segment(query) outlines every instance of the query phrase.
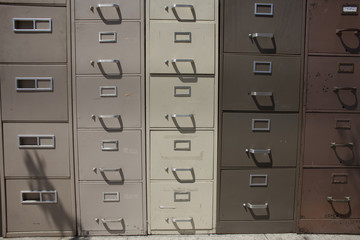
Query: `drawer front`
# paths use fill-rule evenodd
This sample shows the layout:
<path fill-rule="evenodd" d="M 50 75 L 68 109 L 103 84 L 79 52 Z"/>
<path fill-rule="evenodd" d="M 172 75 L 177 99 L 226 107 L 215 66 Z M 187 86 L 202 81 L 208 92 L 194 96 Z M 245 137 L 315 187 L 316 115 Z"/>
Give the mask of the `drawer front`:
<path fill-rule="evenodd" d="M 334 111 L 338 110 L 343 111 L 360 111 L 358 100 L 360 97 L 359 90 L 360 92 L 360 84 L 358 79 L 360 72 L 360 60 L 356 58 L 342 57 L 308 57 L 308 70 L 307 93 L 307 110 L 329 110 Z"/>
<path fill-rule="evenodd" d="M 180 1 L 174 0 L 152 0 L 150 3 L 150 19 L 155 20 L 159 19 L 164 20 L 192 21 L 194 22 L 204 20 L 215 20 L 215 0 L 184 0 Z"/>
<path fill-rule="evenodd" d="M 52 66 L 48 65 L 42 66 L 31 66 L 10 65 L 6 66 L 0 66 L 1 78 L 2 118 L 3 120 L 44 121 L 68 121 L 68 93 L 67 89 L 68 85 L 67 78 L 67 66 Z"/>
<path fill-rule="evenodd" d="M 215 23 L 181 23 L 157 22 L 155 23 L 150 23 L 150 55 L 153 60 L 149 62 L 150 68 L 150 73 L 186 74 L 214 74 L 215 66 Z"/>
<path fill-rule="evenodd" d="M 3 123 L 4 145 L 4 154 L 5 176 L 18 177 L 69 177 L 70 173 L 69 166 L 70 162 L 69 139 L 69 130 L 67 124 L 32 123 Z"/>
<path fill-rule="evenodd" d="M 349 54 L 353 55 L 356 54 L 360 54 L 359 30 L 358 22 L 360 21 L 359 8 L 359 1 L 357 0 L 352 1 L 342 0 L 335 1 L 319 0 L 310 0 L 308 3 L 308 22 L 309 30 L 308 28 L 309 53 L 328 53 Z"/>
<path fill-rule="evenodd" d="M 360 143 L 359 134 L 360 129 L 357 123 L 360 122 L 360 116 L 351 114 L 341 114 L 309 113 L 306 115 L 305 126 L 305 138 L 304 159 L 303 161 L 304 165 L 318 165 L 349 166 L 360 165 L 360 154 L 359 145 Z"/>
<path fill-rule="evenodd" d="M 68 0 L 3 0 L 0 2 L 4 3 L 8 3 L 25 4 L 35 4 L 40 5 L 38 4 L 45 5 L 51 5 L 62 6 L 66 6 L 66 1 Z"/>
<path fill-rule="evenodd" d="M 149 134 L 151 135 L 150 143 L 157 143 L 151 145 L 151 179 L 159 179 L 176 180 L 181 183 L 195 182 L 197 180 L 206 179 L 208 180 L 213 178 L 213 166 L 214 158 L 213 153 L 214 145 L 213 141 L 214 133 L 209 131 L 198 131 L 195 133 L 181 133 L 177 131 L 153 131 Z"/>
<path fill-rule="evenodd" d="M 129 180 L 138 180 L 143 179 L 141 175 L 142 171 L 141 137 L 141 131 L 122 131 L 121 133 L 115 132 L 93 131 L 78 131 L 78 138 L 79 160 L 79 174 L 80 180 L 103 180 L 109 182 L 121 182 Z"/>
<path fill-rule="evenodd" d="M 355 168 L 353 169 L 303 169 L 301 207 L 301 219 L 337 219 L 341 220 L 360 218 L 360 196 L 358 188 L 358 184 L 360 180 L 360 169 Z"/>
<path fill-rule="evenodd" d="M 238 220 L 253 221 L 280 220 L 290 220 L 294 218 L 295 179 L 296 179 L 295 169 L 260 169 L 258 170 L 224 170 L 221 172 L 220 201 L 220 220 L 225 221 L 240 221 Z"/>
<path fill-rule="evenodd" d="M 75 0 L 75 19 L 85 20 L 88 19 L 98 20 L 102 19 L 105 23 L 114 24 L 120 24 L 124 20 L 137 20 L 141 18 L 141 0 L 133 0 L 129 1 L 125 0 L 86 0 L 88 1 L 80 0 Z"/>
<path fill-rule="evenodd" d="M 228 0 L 224 0 L 224 52 L 231 52 L 254 53 L 261 53 L 296 54 L 300 54 L 302 49 L 303 13 L 304 5 L 302 0 L 280 0 L 278 1 L 264 0 L 260 2 L 252 0 L 248 1 Z"/>
<path fill-rule="evenodd" d="M 152 230 L 176 230 L 180 232 L 183 230 L 208 229 L 212 229 L 213 193 L 213 183 L 209 182 L 202 183 L 196 183 L 184 185 L 180 183 L 151 183 L 150 209 L 151 213 L 151 217 L 150 221 Z"/>
<path fill-rule="evenodd" d="M 110 24 L 106 24 L 99 22 L 93 23 L 75 23 L 76 39 L 76 74 L 94 74 L 103 75 L 108 78 L 121 79 L 123 74 L 141 74 L 141 31 L 140 22 L 124 22 L 114 25 Z"/>
<path fill-rule="evenodd" d="M 6 195 L 7 223 L 7 229 L 8 233 L 15 232 L 66 231 L 74 230 L 75 214 L 72 210 L 73 208 L 72 204 L 71 180 L 40 179 L 34 180 L 6 180 L 6 187 L 7 188 Z"/>
<path fill-rule="evenodd" d="M 299 107 L 299 94 L 301 74 L 301 61 L 300 57 L 261 57 L 247 56 L 224 54 L 224 61 L 223 86 L 223 106 L 224 110 L 279 111 L 298 111 Z"/>
<path fill-rule="evenodd" d="M 77 108 L 78 128 L 100 128 L 111 131 L 120 131 L 124 128 L 140 127 L 142 118 L 141 109 L 142 92 L 141 85 L 141 77 L 125 77 L 121 79 L 107 79 L 100 77 L 88 77 L 78 77 L 76 81 L 77 87 L 76 91 L 77 95 Z"/>
<path fill-rule="evenodd" d="M 145 228 L 143 224 L 144 220 L 142 185 L 141 183 L 126 183 L 122 185 L 111 185 L 100 183 L 80 183 L 80 211 L 81 231 L 104 231 L 100 234 L 127 234 L 137 232 L 143 232 Z"/>
<path fill-rule="evenodd" d="M 271 114 L 237 113 L 223 113 L 223 120 L 222 147 L 222 161 L 221 165 L 224 167 L 251 167 L 255 166 L 260 167 L 292 167 L 296 166 L 298 138 L 298 114 Z"/>
<path fill-rule="evenodd" d="M 192 77 L 150 77 L 150 126 L 154 127 L 199 128 L 206 127 L 210 128 L 214 126 L 214 108 L 215 88 L 214 78 Z"/>
<path fill-rule="evenodd" d="M 67 38 L 66 8 L 60 7 L 18 6 L 12 5 L 0 5 L 0 29 L 2 29 L 2 33 L 0 36 L 0 62 L 66 62 L 67 54 L 66 46 Z"/>

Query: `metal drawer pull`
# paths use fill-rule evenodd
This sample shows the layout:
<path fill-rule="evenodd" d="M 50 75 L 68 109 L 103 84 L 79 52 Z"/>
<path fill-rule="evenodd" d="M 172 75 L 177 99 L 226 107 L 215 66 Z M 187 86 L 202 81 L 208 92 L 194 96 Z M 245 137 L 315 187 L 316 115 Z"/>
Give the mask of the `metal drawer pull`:
<path fill-rule="evenodd" d="M 268 207 L 268 203 L 262 204 L 255 204 L 247 203 L 243 203 L 244 208 L 245 207 L 248 207 L 250 209 L 267 209 Z"/>
<path fill-rule="evenodd" d="M 27 148 L 38 149 L 54 149 L 55 147 L 55 136 L 53 135 L 18 135 L 18 147 L 21 149 Z M 49 141 L 50 139 L 50 144 L 45 144 L 44 141 Z"/>
<path fill-rule="evenodd" d="M 15 80 L 15 85 L 16 91 L 33 91 L 38 92 L 43 91 L 47 92 L 48 91 L 53 91 L 53 78 L 51 77 L 16 77 Z M 44 83 L 46 82 L 48 86 L 49 87 L 39 87 L 39 83 Z"/>
<path fill-rule="evenodd" d="M 50 18 L 13 18 L 13 31 L 16 32 L 52 32 L 52 19 Z M 38 23 L 40 23 L 40 22 L 44 23 L 44 22 L 48 24 L 48 27 L 46 28 L 38 28 Z"/>
<path fill-rule="evenodd" d="M 251 92 L 251 94 L 249 95 L 254 96 L 262 96 L 269 97 L 273 96 L 273 93 L 271 92 Z"/>
<path fill-rule="evenodd" d="M 174 86 L 174 97 L 191 97 L 191 86 Z"/>
<path fill-rule="evenodd" d="M 159 206 L 160 209 L 176 209 L 176 207 L 170 206 Z"/>
<path fill-rule="evenodd" d="M 263 38 L 269 38 L 273 39 L 274 38 L 274 34 L 272 33 L 253 33 L 249 34 L 249 37 L 252 38 L 258 38 L 262 37 Z"/>
<path fill-rule="evenodd" d="M 117 151 L 119 150 L 118 141 L 119 140 L 102 140 L 101 146 L 101 150 L 104 151 Z M 113 146 L 114 147 L 107 146 L 105 145 L 109 145 L 112 144 Z"/>
<path fill-rule="evenodd" d="M 193 171 L 193 168 L 172 168 L 172 172 L 183 171 Z"/>
<path fill-rule="evenodd" d="M 270 119 L 252 119 L 252 131 L 270 131 L 270 127 L 271 121 Z M 255 127 L 256 123 L 264 123 L 268 126 L 266 127 Z"/>
<path fill-rule="evenodd" d="M 192 114 L 172 114 L 171 116 L 172 118 L 183 117 L 188 117 L 192 118 L 195 116 Z"/>
<path fill-rule="evenodd" d="M 116 59 L 99 59 L 101 60 L 97 60 L 97 64 L 108 63 L 120 63 L 120 61 Z"/>
<path fill-rule="evenodd" d="M 108 219 L 108 220 L 103 218 L 102 217 L 101 222 L 105 224 L 105 223 L 118 222 L 122 222 L 123 220 L 123 218 L 115 219 Z"/>
<path fill-rule="evenodd" d="M 177 10 L 175 9 L 179 7 L 184 8 L 190 8 L 193 12 L 194 10 L 194 6 L 190 4 L 173 4 L 172 7 L 173 10 Z"/>
<path fill-rule="evenodd" d="M 191 151 L 191 140 L 174 140 L 174 151 Z"/>
<path fill-rule="evenodd" d="M 117 4 L 97 4 L 96 8 L 98 9 L 103 8 L 109 8 L 113 7 L 119 9 L 120 9 L 119 5 Z"/>
<path fill-rule="evenodd" d="M 192 33 L 190 32 L 174 32 L 174 42 L 177 43 L 191 43 L 192 41 Z"/>
<path fill-rule="evenodd" d="M 58 201 L 57 195 L 57 191 L 52 190 L 50 191 L 21 191 L 21 203 L 26 204 L 36 204 L 34 203 L 41 204 L 48 204 L 57 203 Z"/>
<path fill-rule="evenodd" d="M 117 33 L 115 32 L 99 32 L 99 42 L 102 43 L 116 43 L 117 41 Z M 111 39 L 103 39 L 104 34 L 106 36 L 112 35 L 114 37 Z"/>
<path fill-rule="evenodd" d="M 115 86 L 100 86 L 100 97 L 117 97 L 117 87 Z M 104 90 L 113 90 L 113 93 L 104 93 Z"/>
<path fill-rule="evenodd" d="M 120 200 L 120 193 L 118 192 L 103 192 L 103 202 L 119 202 Z M 107 196 L 111 196 L 115 198 L 107 198 Z"/>
<path fill-rule="evenodd" d="M 251 174 L 250 177 L 250 181 L 249 186 L 253 187 L 254 186 L 267 186 L 268 184 L 268 175 L 266 174 Z M 254 180 L 256 178 L 260 178 L 264 179 L 262 183 L 255 183 Z"/>
<path fill-rule="evenodd" d="M 359 35 L 360 33 L 360 29 L 354 28 L 347 28 L 343 29 L 336 29 L 336 34 L 339 36 L 343 35 L 342 34 L 342 32 L 349 31 L 353 31 L 355 35 Z"/>
<path fill-rule="evenodd" d="M 252 154 L 269 154 L 271 153 L 271 149 L 246 149 L 246 152 L 248 152 Z"/>
<path fill-rule="evenodd" d="M 333 91 L 335 92 L 339 92 L 341 90 L 347 90 L 355 92 L 357 89 L 357 87 L 334 87 Z"/>
<path fill-rule="evenodd" d="M 99 168 L 99 169 L 101 173 L 108 172 L 120 172 L 121 170 L 121 168 L 113 169 L 107 169 Z"/>
<path fill-rule="evenodd" d="M 181 222 L 192 222 L 193 220 L 193 218 L 191 217 L 189 218 L 172 218 L 172 222 L 174 223 Z"/>
<path fill-rule="evenodd" d="M 98 115 L 98 118 L 101 119 L 108 119 L 115 118 L 119 119 L 120 117 L 120 115 Z"/>
<path fill-rule="evenodd" d="M 173 63 L 182 62 L 187 62 L 194 63 L 194 60 L 192 59 L 173 59 L 172 61 Z"/>
<path fill-rule="evenodd" d="M 253 73 L 256 74 L 272 74 L 272 62 L 260 61 L 254 61 L 253 64 Z M 257 70 L 257 66 L 260 65 L 268 65 L 268 70 Z"/>
<path fill-rule="evenodd" d="M 255 8 L 254 12 L 255 16 L 273 16 L 273 4 L 263 3 L 255 3 Z M 270 12 L 268 13 L 263 13 L 258 11 L 258 8 L 259 6 L 270 7 Z"/>
<path fill-rule="evenodd" d="M 332 197 L 327 197 L 327 201 L 332 202 L 342 202 L 349 203 L 351 199 L 350 197 L 344 197 L 344 199 L 335 199 Z"/>
<path fill-rule="evenodd" d="M 340 147 L 354 147 L 354 143 L 353 142 L 345 143 L 339 143 L 331 142 L 330 145 L 331 148 Z"/>

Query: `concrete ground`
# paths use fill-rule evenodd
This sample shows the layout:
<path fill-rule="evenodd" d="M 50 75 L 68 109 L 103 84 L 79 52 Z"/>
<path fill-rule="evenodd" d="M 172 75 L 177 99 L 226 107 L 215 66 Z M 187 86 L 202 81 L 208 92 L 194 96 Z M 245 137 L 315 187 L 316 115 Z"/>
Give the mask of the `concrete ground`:
<path fill-rule="evenodd" d="M 6 240 L 57 240 L 209 240 L 207 239 L 214 240 L 360 240 L 360 235 L 332 235 L 320 234 L 322 235 L 314 234 L 237 234 L 235 235 L 231 234 L 227 235 L 198 235 L 186 236 L 164 235 L 137 236 L 120 236 L 98 237 L 89 237 L 85 238 L 81 237 L 77 238 L 77 237 L 64 238 L 54 237 L 38 237 L 36 238 L 32 237 L 26 238 L 6 238 Z M 4 239 L 0 237 L 0 240 Z"/>

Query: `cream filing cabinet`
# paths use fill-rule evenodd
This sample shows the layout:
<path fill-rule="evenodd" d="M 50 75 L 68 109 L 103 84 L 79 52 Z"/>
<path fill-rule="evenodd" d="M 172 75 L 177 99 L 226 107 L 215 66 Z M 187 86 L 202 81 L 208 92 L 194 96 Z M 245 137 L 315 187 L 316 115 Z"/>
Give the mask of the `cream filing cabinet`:
<path fill-rule="evenodd" d="M 78 231 L 80 235 L 86 236 L 97 235 L 137 235 L 146 234 L 145 161 L 145 114 L 144 45 L 144 1 L 138 0 L 72 0 L 73 39 L 73 78 L 74 118 L 77 200 Z"/>
<path fill-rule="evenodd" d="M 217 71 L 218 23 L 218 0 L 146 0 L 146 14 L 147 18 L 146 29 L 147 48 L 146 101 L 147 162 L 148 230 L 150 234 L 192 234 L 215 233 L 215 226 L 217 150 L 217 115 L 218 75 Z"/>
<path fill-rule="evenodd" d="M 2 221 L 2 231 L 5 237 L 26 236 L 71 236 L 76 233 L 75 208 L 72 129 L 71 82 L 70 63 L 70 2 L 65 0 L 23 0 L 19 1 L 9 0 L 1 0 L 0 5 L 0 28 L 2 33 L 0 39 L 1 121 L 1 147 L 2 165 L 1 169 Z"/>

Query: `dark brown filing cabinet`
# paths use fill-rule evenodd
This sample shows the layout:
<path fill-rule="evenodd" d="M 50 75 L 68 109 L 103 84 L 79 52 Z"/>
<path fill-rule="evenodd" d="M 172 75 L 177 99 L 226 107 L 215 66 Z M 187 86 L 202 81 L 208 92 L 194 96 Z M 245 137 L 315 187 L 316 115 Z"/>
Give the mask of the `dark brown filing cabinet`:
<path fill-rule="evenodd" d="M 224 0 L 220 2 L 221 24 L 220 65 L 220 109 L 219 113 L 220 131 L 218 185 L 218 202 L 217 233 L 256 233 L 295 232 L 296 201 L 300 134 L 300 120 L 303 68 L 303 57 L 305 22 L 305 1 L 295 0 L 264 1 Z"/>
<path fill-rule="evenodd" d="M 72 129 L 70 38 L 70 2 L 65 0 L 22 0 L 18 1 L 10 0 L 1 0 L 0 5 L 0 65 L 1 97 L 1 162 L 2 228 L 4 236 L 8 237 L 23 236 L 71 236 L 76 234 L 75 207 Z"/>
<path fill-rule="evenodd" d="M 303 140 L 298 211 L 298 221 L 297 232 L 302 233 L 333 233 L 360 234 L 360 200 L 360 194 L 358 184 L 360 180 L 360 152 L 359 148 L 360 134 L 360 109 L 359 105 L 360 49 L 359 7 L 360 1 L 356 0 L 349 1 L 341 0 L 337 1 L 315 0 L 308 0 L 307 9 L 306 69 L 304 90 L 305 94 L 304 101 Z"/>
<path fill-rule="evenodd" d="M 76 173 L 78 230 L 80 235 L 84 236 L 101 235 L 139 235 L 146 234 L 145 161 L 145 117 L 144 38 L 144 0 L 72 0 L 73 52 L 73 81 L 74 115 L 75 163 Z"/>

